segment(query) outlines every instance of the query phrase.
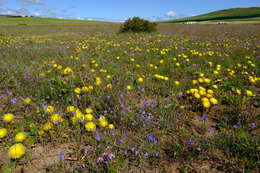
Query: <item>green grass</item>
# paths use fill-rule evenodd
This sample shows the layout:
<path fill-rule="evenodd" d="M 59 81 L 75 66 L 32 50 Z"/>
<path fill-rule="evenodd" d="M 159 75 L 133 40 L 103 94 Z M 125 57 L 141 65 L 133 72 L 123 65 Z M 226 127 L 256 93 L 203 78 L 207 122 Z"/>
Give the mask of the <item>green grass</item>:
<path fill-rule="evenodd" d="M 46 25 L 69 25 L 88 24 L 94 24 L 100 23 L 102 24 L 107 23 L 111 23 L 113 22 L 109 22 L 90 20 L 84 20 L 66 19 L 48 18 L 29 17 L 0 17 L 0 25 Z"/>
<path fill-rule="evenodd" d="M 260 33 L 260 25 L 253 24 L 241 25 L 195 25 L 159 24 L 157 33 L 134 33 L 118 34 L 119 24 L 89 23 L 79 23 L 72 25 L 67 21 L 62 24 L 47 24 L 53 19 L 26 19 L 30 20 L 40 20 L 37 25 L 18 25 L 17 21 L 0 27 L 0 166 L 0 172 L 50 172 L 54 173 L 67 172 L 145 172 L 220 172 L 258 172 L 259 158 L 259 104 L 260 70 L 258 37 Z M 7 155 L 10 147 L 19 142 L 26 146 L 26 153 L 18 159 L 12 159 Z M 218 102 L 207 107 L 191 93 L 192 89 L 200 89 L 201 98 L 215 98 Z M 25 132 L 28 136 L 23 142 L 14 138 L 18 132 Z M 91 121 L 96 124 L 96 131 L 90 131 L 84 126 Z M 10 122 L 2 117 L 11 112 L 15 118 Z M 108 127 L 104 120 L 116 127 L 112 130 Z M 93 117 L 87 112 L 85 108 L 91 108 Z M 54 111 L 47 110 L 46 106 L 53 106 Z M 70 106 L 74 106 L 76 110 L 72 110 Z M 7 130 L 6 136 L 2 128 Z M 240 89 L 241 95 L 235 90 Z"/>
<path fill-rule="evenodd" d="M 224 21 L 228 20 L 229 21 L 236 20 L 240 20 L 245 21 L 243 20 L 252 21 L 259 21 L 260 13 L 260 7 L 252 7 L 250 8 L 238 8 L 222 10 L 217 11 L 205 14 L 192 17 L 177 19 L 165 21 L 161 22 L 164 23 L 180 23 L 192 21 L 202 22 L 203 21 Z"/>

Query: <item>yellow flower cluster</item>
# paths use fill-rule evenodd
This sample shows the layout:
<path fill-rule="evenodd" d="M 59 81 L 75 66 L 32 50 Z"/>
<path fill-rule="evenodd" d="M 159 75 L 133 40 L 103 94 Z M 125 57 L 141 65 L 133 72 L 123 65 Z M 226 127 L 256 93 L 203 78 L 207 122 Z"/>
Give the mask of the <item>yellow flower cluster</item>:
<path fill-rule="evenodd" d="M 189 94 L 192 95 L 194 98 L 200 100 L 204 108 L 208 108 L 212 105 L 211 104 L 215 105 L 218 104 L 218 100 L 217 99 L 213 97 L 214 93 L 214 91 L 210 89 L 206 89 L 203 87 L 199 86 L 198 88 L 193 88 L 186 91 L 188 95 Z"/>
<path fill-rule="evenodd" d="M 157 74 L 155 74 L 154 77 L 158 79 L 161 79 L 167 81 L 170 79 L 168 77 Z"/>

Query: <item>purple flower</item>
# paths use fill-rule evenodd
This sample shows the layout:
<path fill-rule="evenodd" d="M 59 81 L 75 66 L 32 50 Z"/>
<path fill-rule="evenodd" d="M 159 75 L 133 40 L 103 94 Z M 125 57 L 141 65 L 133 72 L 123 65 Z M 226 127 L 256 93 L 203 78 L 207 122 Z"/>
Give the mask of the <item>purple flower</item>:
<path fill-rule="evenodd" d="M 251 123 L 250 126 L 252 127 L 256 127 L 256 123 Z"/>
<path fill-rule="evenodd" d="M 123 149 L 120 149 L 120 152 L 124 154 L 127 154 L 127 150 Z"/>
<path fill-rule="evenodd" d="M 113 160 L 111 159 L 115 158 L 115 155 L 111 153 L 110 152 L 107 156 L 108 160 Z"/>
<path fill-rule="evenodd" d="M 137 151 L 138 150 L 134 147 L 133 147 L 129 149 L 132 151 L 130 152 L 136 153 Z"/>
<path fill-rule="evenodd" d="M 188 145 L 191 145 L 189 146 L 194 145 L 194 141 L 190 138 L 188 141 Z"/>
<path fill-rule="evenodd" d="M 47 108 L 47 105 L 42 105 L 44 110 L 48 109 Z"/>
<path fill-rule="evenodd" d="M 201 151 L 203 149 L 201 147 L 197 147 L 196 149 L 197 151 Z"/>
<path fill-rule="evenodd" d="M 15 104 L 17 103 L 17 98 L 12 98 L 11 101 L 14 105 Z"/>
<path fill-rule="evenodd" d="M 151 135 L 147 135 L 147 138 L 146 136 L 147 141 L 153 144 L 157 144 L 158 142 L 158 141 L 155 137 Z"/>
<path fill-rule="evenodd" d="M 233 124 L 233 128 L 237 129 L 239 127 L 236 123 L 234 126 Z"/>
<path fill-rule="evenodd" d="M 124 144 L 124 140 L 122 139 L 120 139 L 116 142 L 119 144 Z"/>
<path fill-rule="evenodd" d="M 160 156 L 160 153 L 158 152 L 156 152 L 155 156 L 158 157 Z"/>
<path fill-rule="evenodd" d="M 86 148 L 84 150 L 84 155 L 86 155 L 90 153 L 90 149 Z"/>
<path fill-rule="evenodd" d="M 120 93 L 120 97 L 124 97 L 125 96 L 125 92 L 121 92 L 123 93 Z"/>
<path fill-rule="evenodd" d="M 57 156 L 61 159 L 65 159 L 65 154 L 63 153 L 61 153 Z"/>
<path fill-rule="evenodd" d="M 104 161 L 104 158 L 102 157 L 98 157 L 96 160 L 97 163 L 100 163 Z"/>
<path fill-rule="evenodd" d="M 156 104 L 151 104 L 151 108 L 155 108 L 156 106 Z"/>
<path fill-rule="evenodd" d="M 78 120 L 79 124 L 82 120 L 83 122 L 83 118 L 79 118 Z"/>
<path fill-rule="evenodd" d="M 178 93 L 176 97 L 176 99 L 180 99 L 182 95 L 182 93 Z"/>
<path fill-rule="evenodd" d="M 202 118 L 203 121 L 207 120 L 206 119 L 206 114 L 203 113 L 201 118 Z"/>
<path fill-rule="evenodd" d="M 96 131 L 96 135 L 95 138 L 97 141 L 101 141 L 101 137 L 98 132 L 99 131 Z"/>
<path fill-rule="evenodd" d="M 144 158 L 145 156 L 147 158 L 149 155 L 146 151 L 144 154 Z"/>

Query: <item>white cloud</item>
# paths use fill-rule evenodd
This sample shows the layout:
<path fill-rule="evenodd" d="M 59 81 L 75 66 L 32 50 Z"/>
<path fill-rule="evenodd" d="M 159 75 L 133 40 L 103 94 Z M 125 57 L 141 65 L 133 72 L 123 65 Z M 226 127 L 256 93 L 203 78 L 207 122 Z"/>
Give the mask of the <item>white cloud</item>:
<path fill-rule="evenodd" d="M 173 11 L 168 11 L 166 14 L 167 17 L 176 17 L 177 15 L 178 14 Z"/>
<path fill-rule="evenodd" d="M 36 12 L 35 11 L 34 16 L 38 16 L 37 17 L 41 15 L 40 13 Z"/>
<path fill-rule="evenodd" d="M 25 8 L 12 8 L 14 9 L 6 8 L 7 9 L 0 8 L 0 15 L 6 15 L 21 16 L 29 16 L 30 14 L 29 10 Z"/>
<path fill-rule="evenodd" d="M 37 5 L 45 3 L 42 1 L 44 0 L 16 0 L 19 2 L 23 4 L 24 5 Z"/>
<path fill-rule="evenodd" d="M 42 15 L 40 16 L 43 17 L 52 17 L 56 18 L 63 17 L 63 18 L 68 16 L 67 12 L 62 9 L 55 8 L 45 7 L 47 6 L 42 6 L 39 8 L 35 9 L 36 12 Z"/>

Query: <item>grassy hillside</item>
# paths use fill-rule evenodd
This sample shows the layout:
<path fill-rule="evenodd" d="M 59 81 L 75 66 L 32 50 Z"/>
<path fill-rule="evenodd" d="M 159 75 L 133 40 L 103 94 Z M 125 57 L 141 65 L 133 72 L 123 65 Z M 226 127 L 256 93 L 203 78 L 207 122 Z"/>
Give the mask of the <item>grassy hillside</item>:
<path fill-rule="evenodd" d="M 110 23 L 108 22 L 98 21 L 94 21 L 88 20 L 90 21 L 84 20 L 66 19 L 48 18 L 27 17 L 24 18 L 20 17 L 19 17 L 0 17 L 0 25 L 55 25 L 60 24 L 73 25 L 78 24 L 95 23 Z"/>
<path fill-rule="evenodd" d="M 253 7 L 251 8 L 238 8 L 222 10 L 209 13 L 192 17 L 189 17 L 180 19 L 176 19 L 172 20 L 164 21 L 161 23 L 178 23 L 192 21 L 214 21 L 233 20 L 239 20 L 239 19 L 243 20 L 247 19 L 248 20 L 252 19 L 252 21 L 259 21 L 260 13 L 260 7 Z"/>

